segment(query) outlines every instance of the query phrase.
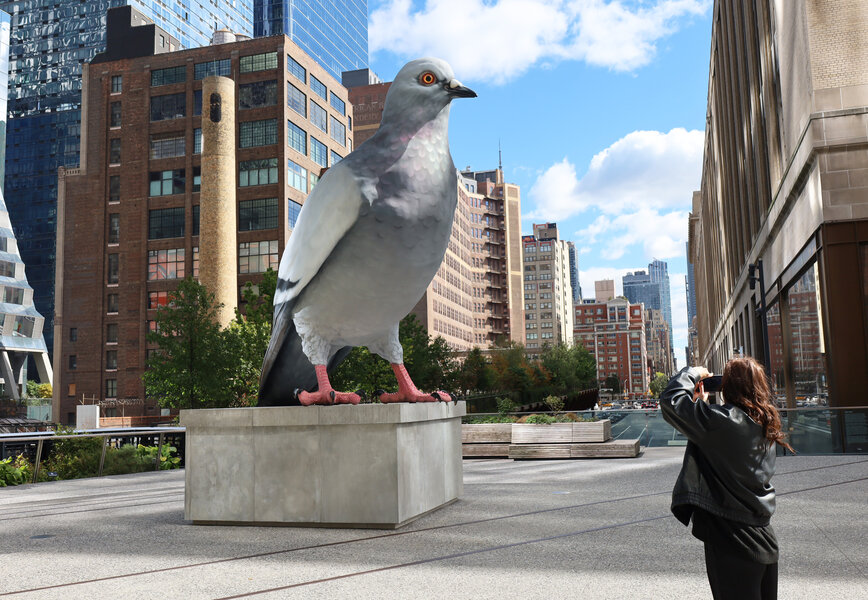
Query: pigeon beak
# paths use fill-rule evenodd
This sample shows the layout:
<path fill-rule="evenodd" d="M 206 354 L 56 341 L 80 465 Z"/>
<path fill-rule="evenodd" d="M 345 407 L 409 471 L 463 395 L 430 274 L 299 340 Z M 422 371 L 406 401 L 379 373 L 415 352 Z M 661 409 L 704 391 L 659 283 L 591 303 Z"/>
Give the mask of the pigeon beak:
<path fill-rule="evenodd" d="M 444 83 L 444 88 L 451 97 L 461 97 L 472 98 L 477 97 L 477 94 L 472 90 L 464 86 L 457 79 L 453 79 L 448 82 Z"/>

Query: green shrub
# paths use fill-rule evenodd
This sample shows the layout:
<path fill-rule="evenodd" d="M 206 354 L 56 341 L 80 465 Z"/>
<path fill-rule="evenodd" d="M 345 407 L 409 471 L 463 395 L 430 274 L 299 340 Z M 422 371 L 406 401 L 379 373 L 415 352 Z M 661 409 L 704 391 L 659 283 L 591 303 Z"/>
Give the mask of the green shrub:
<path fill-rule="evenodd" d="M 512 399 L 508 397 L 498 397 L 496 401 L 498 412 L 501 417 L 505 417 L 514 410 L 514 405 Z"/>
<path fill-rule="evenodd" d="M 509 423 L 513 423 L 517 421 L 516 417 L 509 415 L 488 415 L 490 416 L 476 417 L 469 417 L 465 420 L 467 424 L 488 424 Z"/>
<path fill-rule="evenodd" d="M 548 415 L 536 414 L 532 414 L 525 418 L 524 422 L 528 424 L 552 424 L 558 421 L 554 416 Z"/>
<path fill-rule="evenodd" d="M 544 398 L 544 403 L 548 406 L 550 410 L 556 414 L 561 412 L 564 407 L 564 400 L 558 396 L 550 395 Z"/>
<path fill-rule="evenodd" d="M 30 482 L 32 479 L 32 467 L 29 462 L 22 454 L 14 458 L 10 457 L 4 460 L 0 461 L 0 487 L 5 487 L 13 485 L 18 485 Z"/>

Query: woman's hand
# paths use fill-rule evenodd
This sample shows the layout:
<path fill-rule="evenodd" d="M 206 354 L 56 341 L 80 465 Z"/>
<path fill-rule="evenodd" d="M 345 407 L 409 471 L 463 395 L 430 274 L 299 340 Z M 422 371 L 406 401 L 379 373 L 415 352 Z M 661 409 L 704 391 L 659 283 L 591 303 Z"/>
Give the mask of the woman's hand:
<path fill-rule="evenodd" d="M 693 400 L 694 402 L 699 399 L 708 404 L 709 393 L 705 391 L 701 380 L 712 376 L 712 373 L 708 371 L 704 366 L 694 367 L 699 373 L 699 381 L 694 389 Z"/>

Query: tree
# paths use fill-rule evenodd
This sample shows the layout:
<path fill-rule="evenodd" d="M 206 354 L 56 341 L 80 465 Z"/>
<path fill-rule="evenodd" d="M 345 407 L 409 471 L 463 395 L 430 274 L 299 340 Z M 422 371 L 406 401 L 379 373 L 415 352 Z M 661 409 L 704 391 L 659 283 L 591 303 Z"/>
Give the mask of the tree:
<path fill-rule="evenodd" d="M 234 381 L 235 367 L 238 362 L 238 345 L 231 335 L 222 331 L 216 321 L 216 312 L 220 305 L 215 303 L 214 295 L 198 282 L 189 277 L 180 283 L 177 289 L 169 295 L 169 304 L 158 308 L 155 318 L 156 330 L 148 333 L 147 340 L 160 346 L 147 361 L 147 369 L 143 376 L 147 396 L 158 398 L 161 406 L 175 408 L 204 408 L 232 406 L 237 396 Z"/>
<path fill-rule="evenodd" d="M 668 383 L 669 379 L 665 374 L 661 372 L 657 372 L 649 386 L 652 397 L 659 398 L 660 394 L 664 391 Z"/>
<path fill-rule="evenodd" d="M 566 393 L 594 387 L 596 378 L 596 363 L 593 357 L 583 346 L 576 346 L 568 347 L 563 343 L 544 348 L 540 356 L 540 362 L 547 373 L 551 387 L 560 392 Z"/>
<path fill-rule="evenodd" d="M 458 367 L 456 375 L 456 383 L 458 388 L 463 392 L 467 393 L 475 391 L 482 392 L 492 390 L 494 386 L 496 375 L 489 362 L 478 347 L 473 347 L 468 353 L 460 367 Z"/>
<path fill-rule="evenodd" d="M 610 374 L 605 380 L 604 387 L 610 389 L 613 394 L 619 394 L 621 391 L 621 382 L 619 378 L 616 374 Z"/>
<path fill-rule="evenodd" d="M 235 320 L 225 332 L 226 342 L 231 347 L 226 349 L 237 357 L 237 361 L 233 381 L 237 403 L 244 406 L 255 404 L 258 396 L 262 364 L 271 336 L 273 317 L 273 299 L 277 282 L 277 273 L 270 267 L 263 275 L 262 281 L 257 285 L 248 282 L 242 290 L 242 302 L 245 308 L 244 314 L 237 308 Z"/>

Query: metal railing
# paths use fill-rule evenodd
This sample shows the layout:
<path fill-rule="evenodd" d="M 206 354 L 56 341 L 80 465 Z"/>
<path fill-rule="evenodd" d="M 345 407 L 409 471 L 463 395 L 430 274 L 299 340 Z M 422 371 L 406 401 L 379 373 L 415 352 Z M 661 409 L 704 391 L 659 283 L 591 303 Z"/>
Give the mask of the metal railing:
<path fill-rule="evenodd" d="M 789 442 L 799 454 L 811 455 L 834 454 L 868 454 L 868 407 L 839 408 L 819 407 L 780 409 L 783 431 L 787 434 Z M 640 439 L 640 445 L 647 447 L 684 446 L 688 440 L 664 420 L 660 409 L 631 409 L 629 410 L 581 411 L 573 413 L 580 417 L 608 418 L 612 423 L 612 436 L 616 439 Z M 495 415 L 495 413 L 472 413 L 464 417 L 464 422 Z M 784 455 L 789 453 L 779 445 L 777 454 Z M 536 414 L 553 414 L 540 411 Z M 515 413 L 515 417 L 526 416 Z"/>
<path fill-rule="evenodd" d="M 154 470 L 160 470 L 164 446 L 169 445 L 175 447 L 180 459 L 179 467 L 184 466 L 185 427 L 159 427 L 157 428 L 127 428 L 92 430 L 86 430 L 79 433 L 58 435 L 53 432 L 19 433 L 0 434 L 0 460 L 21 455 L 28 459 L 33 465 L 32 483 L 37 483 L 42 464 L 53 449 L 55 442 L 66 440 L 74 440 L 78 441 L 97 438 L 101 439 L 99 464 L 94 475 L 98 477 L 103 475 L 107 451 L 129 445 L 155 446 L 157 450 L 154 460 Z"/>

